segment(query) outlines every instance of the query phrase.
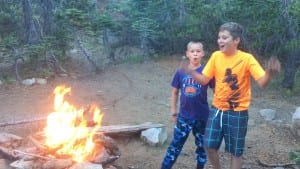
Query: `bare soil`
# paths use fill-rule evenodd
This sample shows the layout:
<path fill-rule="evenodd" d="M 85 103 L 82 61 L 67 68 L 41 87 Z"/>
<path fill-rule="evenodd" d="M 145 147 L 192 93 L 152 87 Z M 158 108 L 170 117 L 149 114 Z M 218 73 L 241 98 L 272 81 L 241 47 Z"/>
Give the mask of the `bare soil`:
<path fill-rule="evenodd" d="M 150 121 L 152 122 L 165 124 L 168 132 L 168 138 L 167 143 L 161 146 L 153 147 L 142 142 L 138 136 L 134 137 L 121 136 L 116 139 L 121 150 L 122 156 L 113 163 L 123 169 L 159 169 L 167 147 L 172 135 L 174 123 L 170 121 L 169 105 L 170 89 L 170 82 L 174 72 L 179 63 L 178 59 L 172 57 L 164 60 L 152 61 L 135 64 L 124 64 L 108 67 L 102 73 L 85 75 L 73 74 L 72 77 L 58 77 L 50 81 L 45 85 L 26 86 L 18 84 L 0 86 L 0 123 L 27 119 L 31 119 L 37 117 L 45 117 L 53 111 L 53 91 L 56 86 L 63 84 L 72 88 L 72 94 L 68 98 L 70 102 L 79 107 L 83 107 L 94 103 L 98 104 L 101 110 L 105 114 L 101 125 L 134 124 L 138 124 Z M 279 91 L 267 89 L 263 90 L 259 89 L 254 84 L 250 112 L 249 128 L 247 137 L 246 150 L 243 159 L 244 162 L 243 169 L 265 169 L 274 167 L 265 167 L 259 164 L 258 160 L 270 164 L 280 164 L 291 163 L 288 159 L 288 152 L 299 148 L 299 141 L 296 140 L 289 128 L 291 122 L 292 114 L 299 105 L 299 97 L 294 96 L 289 98 L 281 96 Z M 173 168 L 176 169 L 190 169 L 195 168 L 195 157 L 194 153 L 195 149 L 193 136 L 191 135 L 186 143 L 182 152 Z M 2 127 L 2 131 L 10 132 L 25 137 L 39 130 L 43 130 L 44 125 L 43 121 L 38 123 L 24 124 Z M 275 121 L 270 122 L 265 121 L 259 114 L 259 109 L 273 109 L 277 112 Z M 220 156 L 224 168 L 229 168 L 230 156 L 221 149 Z M 205 168 L 211 168 L 209 162 Z M 211 92 L 208 99 L 211 100 Z"/>

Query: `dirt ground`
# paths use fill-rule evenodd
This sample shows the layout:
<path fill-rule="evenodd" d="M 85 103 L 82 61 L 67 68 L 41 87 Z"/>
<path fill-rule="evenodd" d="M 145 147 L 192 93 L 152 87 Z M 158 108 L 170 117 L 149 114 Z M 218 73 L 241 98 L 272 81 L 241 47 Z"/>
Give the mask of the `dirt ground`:
<path fill-rule="evenodd" d="M 71 103 L 80 107 L 96 103 L 104 114 L 102 125 L 131 124 L 138 124 L 150 121 L 152 122 L 165 124 L 168 132 L 168 138 L 167 143 L 161 146 L 153 147 L 144 143 L 137 137 L 122 137 L 116 139 L 121 150 L 122 156 L 113 163 L 123 169 L 158 169 L 164 155 L 169 142 L 172 136 L 173 124 L 170 120 L 169 110 L 170 84 L 171 79 L 176 67 L 179 63 L 179 59 L 173 57 L 165 60 L 155 61 L 149 61 L 137 64 L 125 64 L 113 66 L 105 69 L 102 73 L 86 75 L 73 74 L 72 77 L 62 77 L 56 78 L 50 81 L 45 85 L 41 85 L 27 86 L 14 84 L 0 86 L 0 123 L 30 119 L 38 117 L 46 117 L 53 109 L 53 90 L 57 85 L 64 84 L 72 88 L 72 93 L 69 98 Z M 269 89 L 261 90 L 254 86 L 250 111 L 249 129 L 248 131 L 245 154 L 243 155 L 244 169 L 266 169 L 275 167 L 265 167 L 259 164 L 258 160 L 270 164 L 279 164 L 291 163 L 288 159 L 288 153 L 292 150 L 299 149 L 299 143 L 293 136 L 288 126 L 291 124 L 292 114 L 299 105 L 299 97 L 291 97 L 287 98 L 280 95 L 278 91 L 270 91 Z M 191 135 L 186 143 L 182 152 L 173 168 L 176 169 L 190 169 L 195 168 L 195 159 L 194 152 L 195 148 L 192 135 Z M 25 137 L 43 128 L 43 123 L 32 123 L 1 127 L 2 131 L 10 132 Z M 273 109 L 277 112 L 275 121 L 270 122 L 264 121 L 259 114 L 259 109 Z M 229 168 L 230 158 L 228 154 L 221 150 L 220 156 L 224 169 Z M 207 169 L 211 168 L 209 162 L 206 167 Z M 211 93 L 208 99 L 211 100 Z"/>

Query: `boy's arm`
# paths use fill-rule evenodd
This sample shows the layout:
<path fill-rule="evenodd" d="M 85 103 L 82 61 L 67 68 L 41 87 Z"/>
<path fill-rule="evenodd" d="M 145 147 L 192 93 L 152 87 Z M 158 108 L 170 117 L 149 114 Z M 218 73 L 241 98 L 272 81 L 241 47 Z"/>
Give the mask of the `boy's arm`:
<path fill-rule="evenodd" d="M 177 115 L 177 106 L 179 91 L 180 90 L 174 87 L 172 87 L 170 102 L 172 120 L 173 122 L 176 121 Z"/>
<path fill-rule="evenodd" d="M 187 61 L 183 61 L 182 63 L 181 61 L 180 67 L 183 71 L 187 73 L 192 75 L 194 79 L 198 81 L 201 85 L 205 85 L 209 83 L 210 79 L 211 78 L 209 78 L 194 70 L 189 68 L 188 66 L 188 62 Z"/>
<path fill-rule="evenodd" d="M 265 88 L 270 81 L 272 76 L 272 75 L 277 73 L 280 72 L 281 68 L 280 61 L 279 63 L 278 59 L 272 57 L 272 59 L 271 57 L 267 64 L 266 72 L 264 76 L 257 80 L 257 82 L 261 88 Z"/>
<path fill-rule="evenodd" d="M 210 78 L 209 78 L 202 74 L 194 70 L 190 69 L 188 69 L 187 72 L 192 75 L 194 79 L 198 81 L 201 85 L 206 85 L 210 82 Z"/>

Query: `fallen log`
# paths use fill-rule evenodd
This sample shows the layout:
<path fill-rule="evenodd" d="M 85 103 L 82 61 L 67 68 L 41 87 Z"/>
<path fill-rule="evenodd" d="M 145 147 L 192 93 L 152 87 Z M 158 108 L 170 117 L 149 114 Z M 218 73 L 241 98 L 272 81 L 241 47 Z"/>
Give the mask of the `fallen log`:
<path fill-rule="evenodd" d="M 135 125 L 129 125 L 123 124 L 125 125 L 120 125 L 102 126 L 97 130 L 96 134 L 128 134 L 140 132 L 143 130 L 145 130 L 151 128 L 160 128 L 165 127 L 165 125 L 157 123 L 148 122 L 144 123 Z"/>

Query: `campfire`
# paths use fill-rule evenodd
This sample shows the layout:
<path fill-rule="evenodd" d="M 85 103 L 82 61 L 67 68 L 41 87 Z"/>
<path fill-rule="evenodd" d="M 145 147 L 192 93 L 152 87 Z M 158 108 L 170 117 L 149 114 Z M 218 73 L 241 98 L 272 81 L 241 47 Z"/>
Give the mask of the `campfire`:
<path fill-rule="evenodd" d="M 66 94 L 70 93 L 71 89 L 64 86 L 58 86 L 54 92 L 55 96 L 54 103 L 54 111 L 48 116 L 47 121 L 47 125 L 44 131 L 45 135 L 45 145 L 51 149 L 55 149 L 57 154 L 65 156 L 70 156 L 74 161 L 79 162 L 87 161 L 91 160 L 95 146 L 94 137 L 97 131 L 101 126 L 101 122 L 103 115 L 98 107 L 94 106 L 90 107 L 87 112 L 85 109 L 78 109 L 65 100 L 64 97 Z M 92 113 L 92 123 L 95 126 L 91 129 L 87 127 L 90 122 L 86 119 L 90 116 L 85 115 Z"/>
<path fill-rule="evenodd" d="M 16 125 L 41 121 L 46 121 L 42 130 L 36 133 L 30 135 L 24 139 L 15 135 L 7 133 L 0 133 L 0 168 L 31 169 L 83 169 L 87 168 L 92 169 L 97 169 L 110 168 L 113 162 L 119 158 L 121 154 L 117 144 L 111 136 L 134 136 L 144 130 L 152 128 L 161 128 L 165 125 L 148 122 L 137 125 L 126 125 L 102 126 L 101 122 L 103 118 L 103 114 L 100 109 L 95 105 L 90 105 L 83 108 L 78 108 L 67 101 L 66 96 L 70 96 L 71 88 L 62 85 L 56 87 L 54 91 L 54 110 L 46 118 L 37 118 L 26 120 L 0 123 L 0 127 L 11 125 Z M 7 161 L 2 165 L 1 160 Z"/>
<path fill-rule="evenodd" d="M 96 105 L 92 105 L 85 108 L 78 108 L 66 101 L 65 96 L 71 93 L 71 88 L 62 85 L 55 88 L 54 93 L 54 111 L 47 116 L 46 123 L 44 130 L 29 137 L 29 140 L 33 143 L 34 147 L 24 148 L 23 150 L 9 149 L 4 147 L 0 147 L 0 154 L 10 160 L 15 160 L 11 165 L 12 167 L 19 168 L 64 169 L 73 169 L 75 165 L 81 164 L 90 165 L 96 165 L 96 168 L 100 168 L 104 165 L 112 162 L 119 158 L 120 154 L 119 150 L 112 138 L 106 136 L 100 131 L 101 127 L 101 123 L 103 116 L 100 109 Z M 78 168 L 83 168 L 82 166 Z"/>

